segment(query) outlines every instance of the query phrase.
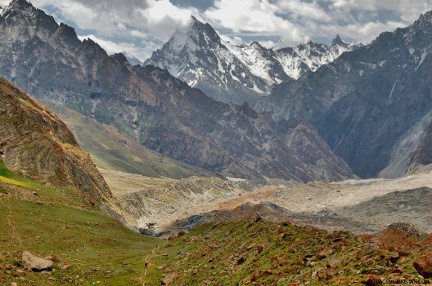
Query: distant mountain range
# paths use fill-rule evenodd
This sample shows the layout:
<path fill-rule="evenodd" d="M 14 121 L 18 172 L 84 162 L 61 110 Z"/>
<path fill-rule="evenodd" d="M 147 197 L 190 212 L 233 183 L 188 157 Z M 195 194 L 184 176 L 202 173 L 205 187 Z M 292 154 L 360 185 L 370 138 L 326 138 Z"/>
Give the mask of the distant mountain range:
<path fill-rule="evenodd" d="M 152 66 L 143 67 L 130 65 L 124 54 L 109 55 L 98 45 L 90 40 L 80 41 L 73 28 L 63 24 L 58 24 L 54 19 L 24 0 L 14 0 L 0 14 L 0 73 L 45 102 L 53 102 L 75 110 L 102 123 L 114 126 L 128 138 L 164 155 L 179 161 L 227 176 L 262 180 L 271 178 L 298 181 L 322 180 L 329 181 L 355 177 L 353 173 L 343 160 L 334 155 L 310 124 L 301 119 L 292 119 L 285 121 L 275 122 L 269 114 L 258 114 L 245 103 L 241 105 L 229 105 L 213 100 L 200 91 L 175 78 L 166 71 Z M 213 34 L 214 38 L 204 38 L 208 43 L 218 47 L 217 34 Z M 205 24 L 209 37 L 214 29 Z M 252 80 L 259 79 L 251 74 Z M 174 48 L 177 40 L 171 43 Z"/>
<path fill-rule="evenodd" d="M 292 79 L 297 79 L 308 70 L 314 71 L 322 65 L 333 61 L 344 52 L 357 49 L 359 46 L 343 42 L 339 36 L 335 38 L 330 46 L 311 42 L 301 44 L 294 48 L 285 46 L 281 40 L 273 49 L 265 48 L 257 42 L 247 45 L 238 46 L 222 40 L 216 32 L 209 24 L 205 24 L 193 17 L 190 25 L 184 28 L 176 30 L 170 40 L 160 49 L 154 52 L 152 56 L 143 65 L 153 65 L 167 70 L 174 76 L 184 81 L 193 87 L 197 87 L 216 100 L 228 103 L 241 103 L 245 101 L 252 105 L 261 97 L 269 94 L 273 86 Z"/>
<path fill-rule="evenodd" d="M 297 81 L 288 81 L 273 89 L 271 95 L 258 103 L 257 110 L 271 112 L 275 119 L 288 119 L 294 117 L 300 117 L 309 121 L 330 146 L 334 152 L 346 160 L 356 173 L 362 177 L 372 177 L 376 176 L 395 177 L 404 175 L 413 160 L 412 156 L 427 132 L 427 128 L 432 122 L 432 60 L 432 12 L 428 12 L 420 17 L 415 23 L 406 28 L 400 28 L 393 32 L 384 32 L 370 44 L 351 52 L 344 53 L 333 62 L 322 66 L 314 72 L 308 72 Z"/>
<path fill-rule="evenodd" d="M 131 140 L 173 159 L 226 176 L 249 178 L 279 178 L 298 181 L 321 180 L 337 180 L 354 176 L 350 168 L 361 177 L 396 177 L 419 170 L 429 161 L 428 128 L 432 123 L 432 86 L 430 53 L 432 49 L 432 12 L 427 13 L 409 27 L 383 33 L 367 46 L 353 46 L 336 37 L 331 46 L 309 43 L 293 48 L 286 47 L 281 43 L 269 50 L 256 43 L 246 46 L 236 46 L 223 42 L 211 26 L 194 19 L 189 27 L 177 30 L 161 50 L 156 51 L 152 58 L 168 66 L 171 73 L 150 65 L 146 67 L 130 65 L 124 54 L 109 55 L 91 40 L 79 41 L 73 28 L 63 24 L 57 24 L 54 19 L 24 0 L 15 0 L 0 14 L 0 73 L 45 102 L 54 102 L 75 110 L 102 123 L 114 126 Z M 305 69 L 291 69 L 302 75 L 297 79 L 282 63 L 281 56 L 295 53 L 296 61 Z M 254 107 L 250 104 L 229 105 L 210 98 L 203 92 L 188 86 L 195 85 L 222 102 L 258 101 Z M 189 85 L 176 78 L 172 74 L 189 76 L 183 78 Z M 333 153 L 344 159 L 350 167 Z"/>

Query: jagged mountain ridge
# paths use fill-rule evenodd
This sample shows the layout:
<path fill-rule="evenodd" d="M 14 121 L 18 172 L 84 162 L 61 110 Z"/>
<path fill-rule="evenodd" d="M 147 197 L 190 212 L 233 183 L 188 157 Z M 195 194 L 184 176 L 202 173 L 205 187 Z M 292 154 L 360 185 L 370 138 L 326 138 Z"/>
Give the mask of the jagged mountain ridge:
<path fill-rule="evenodd" d="M 153 54 L 143 65 L 151 64 L 168 70 L 172 75 L 186 82 L 191 86 L 202 89 L 206 94 L 219 101 L 231 103 L 239 103 L 246 101 L 253 105 L 258 98 L 269 94 L 273 85 L 292 79 L 296 79 L 308 70 L 316 70 L 319 66 L 331 62 L 344 52 L 356 49 L 358 46 L 343 42 L 337 35 L 331 46 L 309 42 L 293 48 L 281 46 L 277 46 L 272 49 L 268 49 L 256 42 L 249 45 L 242 45 L 238 46 L 222 40 L 213 28 L 208 24 L 204 24 L 192 16 L 191 24 L 187 27 L 176 30 L 171 39 Z"/>
<path fill-rule="evenodd" d="M 343 53 L 355 50 L 362 46 L 362 44 L 357 45 L 345 42 L 337 35 L 330 45 L 315 43 L 311 41 L 294 47 L 286 47 L 278 43 L 273 49 L 278 54 L 279 60 L 285 71 L 288 76 L 293 79 L 297 79 L 308 70 L 315 71 L 321 66 L 334 61 Z"/>
<path fill-rule="evenodd" d="M 320 68 L 314 73 L 308 72 L 298 80 L 285 83 L 274 89 L 271 96 L 258 104 L 256 109 L 271 111 L 275 118 L 302 117 L 311 122 L 335 153 L 344 158 L 357 174 L 363 177 L 372 177 L 378 174 L 393 177 L 404 175 L 411 160 L 412 155 L 425 134 L 424 130 L 431 122 L 432 100 L 430 71 L 432 62 L 430 58 L 432 49 L 432 11 L 420 17 L 413 25 L 390 32 L 383 33 L 372 43 L 351 52 L 342 54 L 337 60 Z"/>
<path fill-rule="evenodd" d="M 257 114 L 246 104 L 240 106 L 223 104 L 208 97 L 199 90 L 191 88 L 165 71 L 151 66 L 145 67 L 131 67 L 123 53 L 109 57 L 103 49 L 91 40 L 80 41 L 72 28 L 64 24 L 58 25 L 54 19 L 24 0 L 16 0 L 4 10 L 0 19 L 0 72 L 43 101 L 63 104 L 102 123 L 116 126 L 122 133 L 149 148 L 174 159 L 228 176 L 248 178 L 279 178 L 298 181 L 321 180 L 337 180 L 353 176 L 352 172 L 341 159 L 333 155 L 328 147 L 312 129 L 307 132 L 297 130 L 306 128 L 304 124 L 290 125 L 286 122 L 276 124 L 269 116 Z M 306 163 L 293 144 L 305 144 L 314 150 Z M 280 135 L 279 130 L 290 131 Z"/>

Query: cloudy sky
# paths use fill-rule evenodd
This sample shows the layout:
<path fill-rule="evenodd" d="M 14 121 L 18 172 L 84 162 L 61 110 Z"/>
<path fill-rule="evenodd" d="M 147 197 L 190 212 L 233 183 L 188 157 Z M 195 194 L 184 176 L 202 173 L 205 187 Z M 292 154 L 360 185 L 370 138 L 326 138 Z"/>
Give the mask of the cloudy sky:
<path fill-rule="evenodd" d="M 188 23 L 192 15 L 204 22 L 211 24 L 224 38 L 236 43 L 247 43 L 257 40 L 269 47 L 283 37 L 292 46 L 310 40 L 329 44 L 337 33 L 345 40 L 367 44 L 384 31 L 389 31 L 412 24 L 422 13 L 432 10 L 432 0 L 123 0 L 29 0 L 33 5 L 46 11 L 55 17 L 57 21 L 67 23 L 76 29 L 79 36 L 92 38 L 110 53 L 123 51 L 135 55 L 143 61 L 172 36 L 175 29 Z M 0 6 L 6 6 L 10 0 L 0 0 Z"/>

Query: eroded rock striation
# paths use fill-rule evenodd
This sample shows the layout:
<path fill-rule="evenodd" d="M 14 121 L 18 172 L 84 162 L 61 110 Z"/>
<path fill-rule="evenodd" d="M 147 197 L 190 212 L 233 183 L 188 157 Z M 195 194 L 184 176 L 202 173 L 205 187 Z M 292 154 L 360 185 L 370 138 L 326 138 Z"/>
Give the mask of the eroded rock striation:
<path fill-rule="evenodd" d="M 0 82 L 0 148 L 3 153 L 1 157 L 9 169 L 20 173 L 25 176 L 56 186 L 64 186 L 77 188 L 88 194 L 98 202 L 109 200 L 112 196 L 110 191 L 103 178 L 93 163 L 89 155 L 79 147 L 73 135 L 62 121 L 42 104 L 1 77 Z"/>

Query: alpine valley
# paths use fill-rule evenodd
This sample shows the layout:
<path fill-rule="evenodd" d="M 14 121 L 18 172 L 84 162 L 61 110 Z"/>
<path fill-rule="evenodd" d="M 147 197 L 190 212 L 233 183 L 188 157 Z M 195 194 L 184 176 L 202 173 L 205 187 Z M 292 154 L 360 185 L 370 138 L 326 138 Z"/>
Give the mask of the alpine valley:
<path fill-rule="evenodd" d="M 427 284 L 432 276 L 432 147 L 432 59 L 432 11 L 423 15 L 411 26 L 384 33 L 367 45 L 346 43 L 337 35 L 331 45 L 308 42 L 291 48 L 282 40 L 269 50 L 259 43 L 236 45 L 222 39 L 212 27 L 192 17 L 188 26 L 178 28 L 167 42 L 143 63 L 131 55 L 109 54 L 90 39 L 79 40 L 74 29 L 25 0 L 14 0 L 0 11 L 0 218 L 0 285 L 13 285 L 377 285 L 390 281 Z"/>

